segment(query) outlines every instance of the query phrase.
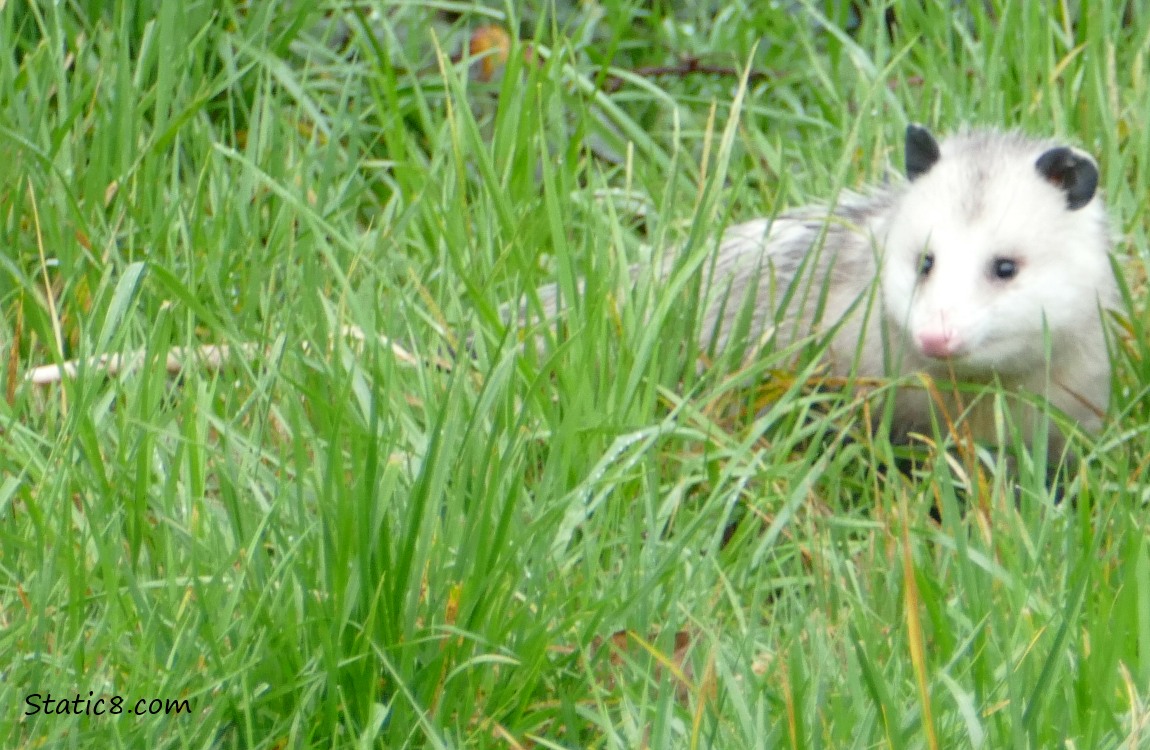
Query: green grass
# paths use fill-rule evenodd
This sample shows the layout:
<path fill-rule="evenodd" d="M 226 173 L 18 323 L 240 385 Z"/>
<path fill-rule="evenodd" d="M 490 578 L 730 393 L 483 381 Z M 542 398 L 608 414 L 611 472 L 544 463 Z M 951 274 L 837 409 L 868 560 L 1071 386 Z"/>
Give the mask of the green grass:
<path fill-rule="evenodd" d="M 1150 746 L 1150 328 L 1147 324 L 1150 181 L 1150 12 L 1126 3 L 1011 3 L 901 3 L 889 29 L 879 7 L 853 17 L 844 3 L 701 3 L 672 12 L 668 3 L 539 4 L 375 3 L 376 14 L 347 2 L 250 3 L 9 3 L 0 10 L 0 306 L 5 398 L 0 403 L 0 734 L 13 747 L 518 747 L 1129 748 Z M 1021 460 L 1019 502 L 1002 472 L 984 471 L 976 508 L 965 512 L 945 455 L 927 455 L 917 479 L 882 471 L 897 449 L 858 430 L 859 414 L 879 401 L 801 387 L 817 362 L 789 375 L 781 352 L 745 363 L 731 353 L 696 371 L 691 307 L 700 275 L 680 272 L 673 292 L 626 281 L 627 265 L 686 242 L 682 268 L 707 261 L 708 239 L 724 225 L 884 179 L 910 120 L 945 131 L 976 122 L 1062 136 L 1096 154 L 1120 240 L 1115 253 L 1128 293 L 1115 347 L 1115 397 L 1104 433 L 1082 441 L 1077 506 L 1053 506 L 1038 469 Z M 559 346 L 537 353 L 501 322 L 499 307 L 555 280 L 570 294 L 586 278 Z M 89 699 L 187 699 L 183 715 L 30 715 L 29 696 Z M 457 56 L 472 30 L 488 22 L 517 37 L 501 79 L 480 81 Z M 31 387 L 23 376 L 34 365 L 139 349 L 144 364 L 114 379 L 89 366 L 56 387 Z M 253 343 L 260 352 L 220 370 L 191 365 L 176 379 L 163 368 L 169 347 Z M 757 75 L 742 89 L 737 74 L 644 75 L 683 58 Z M 475 359 L 437 367 L 436 358 L 471 341 Z M 415 365 L 398 357 L 382 336 L 417 355 Z M 362 346 L 339 333 L 350 324 L 367 334 Z"/>

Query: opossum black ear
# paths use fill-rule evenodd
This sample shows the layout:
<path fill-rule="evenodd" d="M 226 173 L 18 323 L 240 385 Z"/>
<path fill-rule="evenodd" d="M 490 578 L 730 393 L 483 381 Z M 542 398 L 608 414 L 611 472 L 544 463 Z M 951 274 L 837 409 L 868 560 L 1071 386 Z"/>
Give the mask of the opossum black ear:
<path fill-rule="evenodd" d="M 1099 176 L 1097 167 L 1091 159 L 1066 147 L 1059 147 L 1048 150 L 1039 157 L 1036 163 L 1036 168 L 1042 177 L 1066 193 L 1068 207 L 1072 210 L 1076 210 L 1086 205 L 1092 200 L 1097 188 Z"/>
<path fill-rule="evenodd" d="M 906 129 L 905 152 L 905 165 L 908 179 L 913 180 L 929 171 L 941 156 L 939 145 L 927 129 L 919 125 L 909 124 Z"/>

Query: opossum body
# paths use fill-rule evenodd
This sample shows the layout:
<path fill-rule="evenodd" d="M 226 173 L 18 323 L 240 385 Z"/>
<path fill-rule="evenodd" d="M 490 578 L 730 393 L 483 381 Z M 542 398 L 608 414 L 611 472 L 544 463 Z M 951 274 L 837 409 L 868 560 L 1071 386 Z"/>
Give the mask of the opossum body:
<path fill-rule="evenodd" d="M 1110 369 L 1102 315 L 1117 302 L 1117 290 L 1109 257 L 1112 234 L 1101 199 L 1096 194 L 1099 173 L 1091 157 L 1056 143 L 998 131 L 968 131 L 937 142 L 926 129 L 912 125 L 906 130 L 906 182 L 864 195 L 844 194 L 832 209 L 813 207 L 729 227 L 718 244 L 700 331 L 701 345 L 725 346 L 746 295 L 753 295 L 752 336 L 774 332 L 777 347 L 814 333 L 834 331 L 827 348 L 831 375 L 881 377 L 926 373 L 936 380 L 1002 384 L 1005 388 L 1044 397 L 1090 432 L 1098 429 L 1109 399 Z M 898 435 L 931 432 L 931 398 L 925 389 L 901 388 L 896 398 L 893 427 Z M 965 419 L 978 439 L 995 440 L 994 400 L 986 398 L 964 405 L 942 391 L 951 420 L 969 406 Z M 1013 418 L 1029 442 L 1036 415 L 1024 405 L 1014 405 Z M 548 315 L 556 311 L 556 288 L 544 287 L 539 296 Z M 1055 435 L 1052 450 L 1063 442 Z"/>

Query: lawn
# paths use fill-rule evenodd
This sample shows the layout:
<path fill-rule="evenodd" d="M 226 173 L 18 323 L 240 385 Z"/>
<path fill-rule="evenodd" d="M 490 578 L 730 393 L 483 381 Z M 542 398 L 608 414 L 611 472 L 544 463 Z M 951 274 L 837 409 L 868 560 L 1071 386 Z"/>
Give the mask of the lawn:
<path fill-rule="evenodd" d="M 1150 748 L 1150 10 L 1138 3 L 626 2 L 507 3 L 346 1 L 32 2 L 0 2 L 0 361 L 0 734 L 11 747 L 432 748 Z M 700 351 L 695 345 L 699 274 L 679 273 L 670 288 L 643 271 L 668 247 L 684 269 L 705 261 L 722 227 L 901 176 L 903 130 L 912 121 L 945 133 L 972 123 L 1059 137 L 1097 157 L 1125 298 L 1111 325 L 1114 394 L 1103 433 L 1073 439 L 1082 463 L 1051 487 L 1042 455 L 1018 445 L 920 447 L 913 472 L 891 468 L 908 451 L 859 426 L 881 410 L 883 389 L 819 387 L 819 341 L 797 351 Z M 553 282 L 572 300 L 562 331 L 539 346 L 505 314 Z M 58 382 L 33 382 L 32 375 L 68 362 L 75 366 Z"/>

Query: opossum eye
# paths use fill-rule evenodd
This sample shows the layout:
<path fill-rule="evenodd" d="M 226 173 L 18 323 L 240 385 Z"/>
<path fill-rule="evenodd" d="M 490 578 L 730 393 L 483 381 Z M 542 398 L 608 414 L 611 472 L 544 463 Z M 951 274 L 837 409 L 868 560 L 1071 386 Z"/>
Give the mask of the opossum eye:
<path fill-rule="evenodd" d="M 933 253 L 928 252 L 921 254 L 919 261 L 919 266 L 918 271 L 920 276 L 924 277 L 928 276 L 933 267 L 934 259 Z"/>
<path fill-rule="evenodd" d="M 1017 275 L 1018 269 L 1018 264 L 1013 260 L 1006 258 L 996 258 L 992 263 L 992 272 L 995 278 L 1002 280 L 1008 280 L 1013 278 Z"/>

